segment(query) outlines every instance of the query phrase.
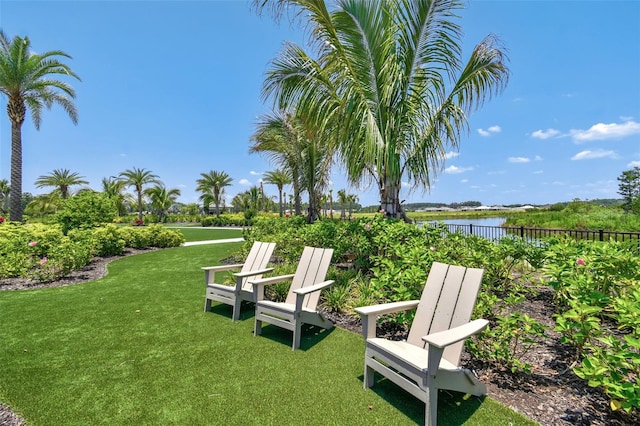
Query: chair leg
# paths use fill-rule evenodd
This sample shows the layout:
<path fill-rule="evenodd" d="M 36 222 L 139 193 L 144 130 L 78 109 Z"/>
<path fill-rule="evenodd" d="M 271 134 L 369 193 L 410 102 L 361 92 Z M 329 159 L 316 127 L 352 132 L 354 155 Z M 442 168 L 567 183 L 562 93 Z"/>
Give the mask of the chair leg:
<path fill-rule="evenodd" d="M 204 311 L 207 312 L 211 310 L 211 299 L 206 298 L 205 301 Z"/>
<path fill-rule="evenodd" d="M 296 321 L 295 327 L 293 333 L 293 339 L 292 350 L 298 349 L 300 347 L 301 339 L 301 325 L 302 325 L 300 321 Z"/>
<path fill-rule="evenodd" d="M 436 388 L 428 387 L 426 391 L 427 395 L 425 409 L 425 426 L 437 426 L 437 415 L 438 393 L 438 389 Z"/>
<path fill-rule="evenodd" d="M 240 316 L 241 308 L 241 304 L 242 300 L 239 298 L 237 296 L 234 302 L 232 317 L 232 321 L 234 321 L 239 320 Z"/>
<path fill-rule="evenodd" d="M 254 336 L 260 335 L 262 330 L 262 321 L 257 319 L 255 319 L 254 328 Z"/>
<path fill-rule="evenodd" d="M 365 359 L 364 374 L 364 381 L 363 381 L 365 390 L 367 388 L 368 388 L 372 387 L 374 383 L 374 369 L 368 366 Z"/>

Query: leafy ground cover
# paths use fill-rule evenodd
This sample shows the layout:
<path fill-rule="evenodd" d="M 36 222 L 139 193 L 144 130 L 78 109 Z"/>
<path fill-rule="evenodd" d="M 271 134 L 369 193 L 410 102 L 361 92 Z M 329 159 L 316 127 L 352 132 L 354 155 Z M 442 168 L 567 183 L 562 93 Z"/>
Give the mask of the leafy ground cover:
<path fill-rule="evenodd" d="M 288 331 L 265 326 L 263 337 L 252 336 L 253 321 L 250 310 L 245 310 L 241 321 L 231 323 L 229 307 L 217 305 L 213 313 L 203 313 L 203 290 L 200 266 L 218 263 L 241 245 L 239 243 L 176 248 L 145 253 L 111 263 L 108 276 L 94 282 L 65 287 L 0 293 L 0 319 L 3 345 L 0 349 L 0 398 L 34 425 L 65 424 L 210 424 L 222 421 L 227 424 L 414 424 L 422 422 L 424 405 L 383 381 L 371 390 L 362 390 L 362 338 L 357 334 L 338 328 L 323 334 L 306 333 L 300 351 L 290 351 Z M 535 423 L 490 399 L 465 398 L 460 395 L 443 394 L 439 407 L 441 424 L 524 425 Z"/>

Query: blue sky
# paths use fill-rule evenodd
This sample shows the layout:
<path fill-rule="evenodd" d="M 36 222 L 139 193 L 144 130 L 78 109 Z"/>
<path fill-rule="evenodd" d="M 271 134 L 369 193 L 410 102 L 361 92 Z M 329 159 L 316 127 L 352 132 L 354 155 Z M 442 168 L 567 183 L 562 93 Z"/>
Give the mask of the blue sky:
<path fill-rule="evenodd" d="M 83 80 L 71 82 L 77 92 L 79 123 L 75 127 L 59 106 L 44 112 L 39 132 L 28 118 L 23 127 L 23 191 L 39 195 L 47 190 L 34 187 L 37 177 L 62 168 L 77 172 L 99 191 L 101 179 L 137 166 L 155 172 L 167 187 L 181 189 L 181 202 L 197 202 L 196 179 L 209 170 L 226 171 L 233 179 L 233 186 L 227 188 L 228 200 L 260 181 L 263 172 L 275 169 L 264 156 L 248 155 L 249 139 L 254 131 L 257 117 L 270 111 L 271 105 L 260 97 L 264 73 L 286 40 L 304 44 L 307 36 L 300 26 L 274 22 L 269 16 L 258 16 L 250 10 L 248 0 L 210 1 L 0 1 L 0 26 L 8 36 L 29 36 L 35 52 L 61 49 L 74 57 L 68 63 Z M 465 61 L 473 47 L 491 32 L 497 35 L 508 50 L 511 78 L 505 91 L 469 116 L 469 134 L 462 139 L 459 151 L 451 153 L 430 192 L 405 186 L 400 197 L 408 202 L 457 202 L 476 200 L 486 205 L 526 203 L 541 204 L 579 199 L 618 198 L 618 175 L 640 164 L 640 1 L 470 1 L 458 22 L 465 31 L 463 46 Z M 0 119 L 0 178 L 10 179 L 10 129 L 2 97 Z M 339 166 L 332 175 L 332 189 L 358 193 L 362 205 L 378 204 L 377 188 L 347 188 Z M 277 195 L 276 187 L 265 184 L 265 193 Z"/>

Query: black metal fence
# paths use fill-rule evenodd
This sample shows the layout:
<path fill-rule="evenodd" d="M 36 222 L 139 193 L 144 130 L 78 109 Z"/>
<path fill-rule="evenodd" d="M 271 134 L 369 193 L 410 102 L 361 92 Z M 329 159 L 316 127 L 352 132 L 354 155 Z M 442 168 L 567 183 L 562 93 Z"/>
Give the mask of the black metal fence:
<path fill-rule="evenodd" d="M 470 224 L 466 225 L 454 224 L 448 224 L 440 222 L 427 222 L 425 225 L 436 227 L 444 226 L 450 232 L 458 232 L 467 235 L 475 235 L 492 240 L 498 240 L 506 236 L 517 236 L 532 241 L 539 241 L 545 238 L 562 235 L 566 235 L 578 239 L 584 239 L 596 241 L 637 241 L 640 245 L 640 232 L 625 232 L 598 230 L 579 230 L 557 229 L 532 228 L 523 226 L 515 227 L 487 226 Z"/>

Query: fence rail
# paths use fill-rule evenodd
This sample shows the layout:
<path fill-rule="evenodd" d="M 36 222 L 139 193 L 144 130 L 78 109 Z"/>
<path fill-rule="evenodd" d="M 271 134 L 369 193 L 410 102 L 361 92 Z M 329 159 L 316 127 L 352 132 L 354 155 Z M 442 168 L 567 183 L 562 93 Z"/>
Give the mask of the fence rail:
<path fill-rule="evenodd" d="M 640 244 L 640 232 L 625 232 L 598 230 L 581 230 L 559 229 L 532 228 L 523 226 L 515 227 L 491 226 L 478 225 L 470 224 L 466 225 L 456 224 L 448 224 L 440 222 L 429 222 L 425 225 L 436 227 L 444 226 L 451 232 L 458 232 L 467 235 L 475 235 L 492 240 L 498 240 L 506 236 L 517 236 L 529 240 L 539 240 L 548 237 L 560 235 L 566 235 L 578 239 L 584 239 L 596 241 L 638 241 Z"/>

